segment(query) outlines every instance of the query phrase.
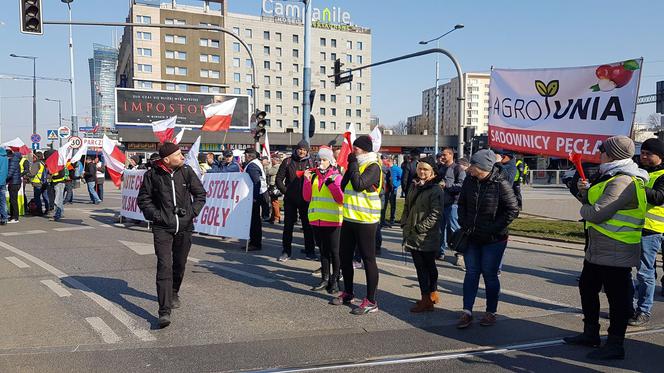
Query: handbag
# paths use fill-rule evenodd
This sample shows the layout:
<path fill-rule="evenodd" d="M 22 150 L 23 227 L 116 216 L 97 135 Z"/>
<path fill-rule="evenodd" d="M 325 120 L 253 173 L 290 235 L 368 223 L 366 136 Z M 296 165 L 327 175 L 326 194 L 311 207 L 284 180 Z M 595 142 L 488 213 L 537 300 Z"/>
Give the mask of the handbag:
<path fill-rule="evenodd" d="M 464 229 L 459 229 L 453 233 L 449 243 L 448 244 L 449 247 L 456 252 L 463 254 L 467 250 L 469 237 L 470 236 L 470 232 Z"/>

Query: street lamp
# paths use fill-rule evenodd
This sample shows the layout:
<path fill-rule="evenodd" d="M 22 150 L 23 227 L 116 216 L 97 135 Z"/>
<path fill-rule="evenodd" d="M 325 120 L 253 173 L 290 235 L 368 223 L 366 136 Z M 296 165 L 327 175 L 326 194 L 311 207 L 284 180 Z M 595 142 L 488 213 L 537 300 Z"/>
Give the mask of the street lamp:
<path fill-rule="evenodd" d="M 58 99 L 55 99 L 45 98 L 45 101 L 53 102 L 57 102 L 58 104 L 58 117 L 59 121 L 58 128 L 62 127 L 62 122 L 61 103 L 62 101 Z M 61 147 L 62 143 L 61 139 L 58 133 L 59 143 Z"/>
<path fill-rule="evenodd" d="M 69 42 L 70 64 L 70 73 L 71 107 L 72 135 L 76 136 L 78 133 L 78 126 L 76 112 L 75 84 L 74 62 L 73 41 L 72 25 L 71 24 L 72 19 L 71 4 L 74 0 L 61 0 L 61 2 L 67 4 L 68 9 L 68 13 L 70 25 L 69 26 Z"/>
<path fill-rule="evenodd" d="M 33 118 L 32 116 L 33 122 L 33 134 L 37 134 L 36 121 L 36 113 L 37 109 L 36 96 L 36 61 L 37 57 L 31 56 L 26 56 L 18 55 L 11 53 L 10 57 L 18 58 L 31 59 L 33 62 Z"/>
<path fill-rule="evenodd" d="M 435 92 L 435 126 L 434 135 L 435 139 L 434 148 L 434 154 L 438 154 L 439 142 L 440 119 L 439 94 L 438 84 L 439 82 L 439 54 L 437 54 L 436 61 L 435 84 L 434 88 Z M 419 44 L 422 45 L 426 45 L 436 40 L 436 48 L 439 48 L 439 40 L 445 36 L 459 29 L 464 28 L 464 24 L 456 24 L 454 28 L 441 35 L 436 38 L 426 41 L 420 41 Z M 462 124 L 459 124 L 459 130 L 461 133 L 461 128 Z M 459 132 L 459 140 L 463 134 L 460 133 Z M 462 144 L 460 139 L 459 144 Z M 458 109 L 461 110 L 462 106 Z"/>

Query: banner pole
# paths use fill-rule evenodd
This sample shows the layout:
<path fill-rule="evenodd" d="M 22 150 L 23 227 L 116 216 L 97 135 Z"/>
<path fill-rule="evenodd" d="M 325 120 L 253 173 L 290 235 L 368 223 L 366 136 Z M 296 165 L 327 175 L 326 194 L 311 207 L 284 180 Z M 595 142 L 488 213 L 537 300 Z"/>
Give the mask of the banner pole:
<path fill-rule="evenodd" d="M 629 137 L 635 140 L 636 135 L 634 132 L 634 125 L 636 121 L 636 116 L 638 100 L 639 93 L 640 87 L 640 82 L 643 75 L 643 62 L 644 58 L 641 56 L 640 60 L 639 73 L 639 78 L 637 82 L 637 86 L 636 97 L 634 105 L 633 115 L 632 122 L 630 126 L 630 133 Z"/>

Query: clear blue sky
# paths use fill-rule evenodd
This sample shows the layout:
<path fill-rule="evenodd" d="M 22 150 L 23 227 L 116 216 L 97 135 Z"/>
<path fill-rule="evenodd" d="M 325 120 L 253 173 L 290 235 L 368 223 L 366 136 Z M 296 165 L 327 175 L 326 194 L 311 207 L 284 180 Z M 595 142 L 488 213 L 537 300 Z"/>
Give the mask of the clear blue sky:
<path fill-rule="evenodd" d="M 438 36 L 460 22 L 466 26 L 442 39 L 440 45 L 457 55 L 465 71 L 487 71 L 490 67 L 517 68 L 589 65 L 640 57 L 645 57 L 640 94 L 654 94 L 656 81 L 664 79 L 664 52 L 661 28 L 664 11 L 664 1 L 654 0 L 561 0 L 557 1 L 507 0 L 460 1 L 440 0 L 399 1 L 395 0 L 313 0 L 316 7 L 337 5 L 351 12 L 353 22 L 373 29 L 373 60 L 377 61 L 422 49 L 417 41 Z M 18 30 L 18 0 L 3 0 L 4 10 L 0 16 L 0 74 L 32 74 L 31 61 L 9 58 L 10 53 L 39 56 L 36 75 L 65 78 L 69 76 L 69 63 L 67 46 L 67 28 L 63 26 L 45 26 L 45 36 L 37 37 L 20 34 Z M 373 72 L 372 111 L 385 124 L 392 124 L 420 112 L 422 90 L 434 84 L 434 57 L 424 57 L 375 68 Z M 78 115 L 90 115 L 90 93 L 88 59 L 92 55 L 92 43 L 111 44 L 112 28 L 74 27 Z M 63 117 L 70 117 L 69 86 L 63 83 L 40 81 L 38 85 L 38 126 L 40 134 L 45 137 L 45 128 L 55 128 L 57 123 L 57 103 L 44 102 L 44 97 L 63 100 Z M 31 127 L 31 100 L 7 98 L 1 101 L 2 142 L 20 135 L 27 143 Z M 127 15 L 129 0 L 74 0 L 74 20 L 123 21 Z M 31 81 L 0 80 L 0 96 L 31 96 Z M 44 0 L 44 18 L 50 20 L 64 20 L 67 16 L 66 6 L 57 0 Z M 229 0 L 230 12 L 260 14 L 261 0 Z M 640 105 L 636 120 L 643 120 L 655 110 L 654 105 Z M 448 78 L 455 74 L 452 65 L 441 58 L 441 77 Z"/>

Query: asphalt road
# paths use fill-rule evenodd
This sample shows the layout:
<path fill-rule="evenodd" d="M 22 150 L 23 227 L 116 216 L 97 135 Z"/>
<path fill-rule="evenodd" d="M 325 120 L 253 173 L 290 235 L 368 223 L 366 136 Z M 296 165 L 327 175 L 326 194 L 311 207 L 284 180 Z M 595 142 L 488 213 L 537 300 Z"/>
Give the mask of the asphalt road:
<path fill-rule="evenodd" d="M 281 225 L 266 225 L 264 251 L 246 254 L 242 242 L 196 235 L 181 292 L 183 307 L 173 312 L 173 324 L 164 330 L 156 329 L 155 260 L 151 234 L 144 226 L 118 223 L 119 194 L 107 185 L 106 200 L 99 206 L 84 203 L 81 189 L 75 205 L 66 208 L 65 219 L 56 223 L 43 218 L 25 218 L 18 224 L 0 227 L 0 303 L 4 312 L 0 327 L 0 372 L 154 372 L 294 371 L 332 370 L 353 371 L 494 371 L 660 371 L 664 341 L 664 298 L 656 295 L 653 319 L 647 328 L 629 329 L 632 334 L 626 344 L 628 360 L 597 365 L 585 359 L 586 350 L 562 345 L 559 338 L 577 332 L 582 326 L 576 278 L 581 268 L 583 251 L 580 246 L 517 238 L 510 241 L 501 277 L 502 291 L 498 324 L 487 328 L 475 324 L 463 332 L 454 328 L 461 306 L 463 272 L 446 261 L 439 263 L 442 302 L 433 313 L 413 315 L 408 310 L 419 296 L 414 267 L 400 249 L 400 230 L 384 229 L 385 251 L 380 259 L 379 313 L 361 316 L 350 315 L 348 307 L 328 305 L 329 295 L 308 290 L 318 280 L 311 273 L 319 264 L 299 259 L 283 263 L 275 261 L 281 250 Z M 355 275 L 357 296 L 364 295 L 363 277 L 361 273 Z M 482 290 L 474 307 L 478 319 L 485 305 Z M 296 233 L 294 252 L 300 256 L 301 232 Z"/>

